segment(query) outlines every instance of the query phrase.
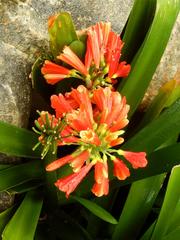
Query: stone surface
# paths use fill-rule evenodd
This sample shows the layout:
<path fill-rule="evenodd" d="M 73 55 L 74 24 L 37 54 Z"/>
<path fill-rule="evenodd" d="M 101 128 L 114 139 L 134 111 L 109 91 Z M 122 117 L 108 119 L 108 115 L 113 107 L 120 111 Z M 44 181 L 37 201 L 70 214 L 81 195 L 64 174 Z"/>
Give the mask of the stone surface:
<path fill-rule="evenodd" d="M 0 192 L 0 212 L 1 212 L 5 209 L 6 209 L 12 205 L 14 200 L 14 196 L 12 196 L 7 192 Z"/>
<path fill-rule="evenodd" d="M 28 78 L 27 63 L 26 65 L 27 59 L 27 55 L 17 49 L 13 46 L 5 43 L 1 43 L 0 48 L 1 55 L 0 58 L 0 102 L 4 104 L 0 104 L 0 119 L 18 126 L 22 126 L 26 124 L 28 119 L 29 113 L 28 115 L 29 110 L 30 100 L 30 82 Z"/>

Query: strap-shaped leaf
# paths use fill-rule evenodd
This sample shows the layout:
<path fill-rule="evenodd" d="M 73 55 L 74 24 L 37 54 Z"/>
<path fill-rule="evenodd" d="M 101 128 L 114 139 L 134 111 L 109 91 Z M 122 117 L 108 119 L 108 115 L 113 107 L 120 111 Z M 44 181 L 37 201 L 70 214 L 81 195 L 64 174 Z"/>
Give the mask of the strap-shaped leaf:
<path fill-rule="evenodd" d="M 38 140 L 37 135 L 32 132 L 22 128 L 17 127 L 13 125 L 0 121 L 0 152 L 10 155 L 24 157 L 36 158 L 40 156 L 40 148 L 35 151 L 31 150 L 37 142 Z"/>
<path fill-rule="evenodd" d="M 41 161 L 40 160 L 37 160 L 18 165 L 13 166 L 0 171 L 0 191 L 3 191 L 9 189 L 13 187 L 21 184 L 25 182 L 29 181 L 33 179 L 38 179 L 42 180 L 44 176 L 44 172 Z"/>
<path fill-rule="evenodd" d="M 45 184 L 45 182 L 40 180 L 41 179 L 36 179 L 34 180 L 33 180 L 26 182 L 23 183 L 14 187 L 11 188 L 7 191 L 10 192 L 12 194 L 19 194 L 33 190 L 40 187 L 41 186 Z"/>
<path fill-rule="evenodd" d="M 144 151 L 148 153 L 150 153 L 153 151 L 169 139 L 170 139 L 176 135 L 180 132 L 180 99 L 178 99 L 170 108 L 165 111 L 155 120 L 140 131 L 133 137 L 127 142 L 123 145 L 123 148 L 136 151 Z"/>
<path fill-rule="evenodd" d="M 161 189 L 163 181 L 166 175 L 167 174 L 161 174 L 161 175 L 148 178 L 142 181 L 142 180 L 136 182 L 131 186 L 129 194 L 122 211 L 119 221 L 114 230 L 113 237 L 112 235 L 112 240 L 121 239 L 132 239 L 137 237 L 142 226 L 143 225 L 147 215 L 150 211 L 160 189 Z M 131 229 L 131 231 L 127 230 Z"/>
<path fill-rule="evenodd" d="M 151 240 L 161 239 L 163 237 L 168 233 L 167 231 L 171 229 L 171 233 L 176 227 L 180 227 L 179 226 L 180 215 L 174 215 L 174 212 L 180 201 L 180 189 L 179 185 L 180 179 L 180 165 L 173 168 L 168 184 L 165 197 L 164 200 L 158 219 L 156 223 L 154 231 L 152 235 Z M 172 222 L 174 222 L 172 218 L 173 216 L 177 221 L 174 226 L 172 226 Z M 179 211 L 176 213 L 179 214 Z"/>
<path fill-rule="evenodd" d="M 133 57 L 137 51 L 145 37 L 149 28 L 151 25 L 153 19 L 156 6 L 156 0 L 149 0 L 143 1 L 135 0 L 127 23 L 123 37 L 123 40 L 125 44 L 122 50 L 122 54 L 121 59 L 127 61 L 128 63 L 131 62 Z M 126 79 L 123 80 L 126 81 Z"/>
<path fill-rule="evenodd" d="M 132 115 L 138 106 L 140 102 L 143 97 L 146 90 L 159 62 L 167 44 L 171 32 L 179 11 L 180 4 L 178 0 L 157 0 L 156 9 L 155 15 L 151 26 L 142 45 L 132 63 L 132 69 L 129 75 L 125 80 L 122 89 L 120 85 L 119 89 L 122 94 L 126 96 L 128 104 L 130 104 L 131 108 L 130 111 L 130 115 Z"/>
<path fill-rule="evenodd" d="M 26 194 L 26 195 L 23 201 L 10 221 L 4 230 L 2 236 L 2 240 L 11 240 L 9 239 L 18 240 L 33 240 L 38 221 L 40 214 L 43 202 L 43 199 L 41 194 L 37 191 L 31 191 Z"/>
<path fill-rule="evenodd" d="M 14 207 L 11 207 L 9 208 L 4 211 L 0 213 L 0 237 L 6 225 L 13 214 L 14 210 Z"/>
<path fill-rule="evenodd" d="M 178 227 L 170 233 L 161 239 L 164 240 L 176 240 L 177 239 L 178 240 L 180 236 L 180 226 Z"/>
<path fill-rule="evenodd" d="M 95 215 L 102 219 L 103 220 L 112 224 L 117 224 L 117 220 L 107 211 L 95 203 L 91 201 L 80 197 L 74 196 L 72 197 L 70 198 L 72 198 L 79 202 L 82 205 L 90 211 Z"/>

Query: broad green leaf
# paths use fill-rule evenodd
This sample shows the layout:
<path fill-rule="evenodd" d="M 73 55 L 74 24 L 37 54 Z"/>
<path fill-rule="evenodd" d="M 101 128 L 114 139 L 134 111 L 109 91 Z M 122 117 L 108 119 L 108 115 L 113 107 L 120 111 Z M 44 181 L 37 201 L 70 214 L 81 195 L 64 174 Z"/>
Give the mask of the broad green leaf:
<path fill-rule="evenodd" d="M 180 226 L 178 227 L 170 233 L 162 238 L 162 240 L 178 240 L 180 237 Z"/>
<path fill-rule="evenodd" d="M 22 128 L 17 127 L 13 125 L 0 121 L 0 152 L 4 153 L 8 155 L 24 157 L 36 158 L 40 156 L 40 148 L 35 151 L 31 150 L 37 142 L 38 140 L 37 135 L 32 132 Z"/>
<path fill-rule="evenodd" d="M 3 191 L 11 188 L 21 184 L 25 182 L 27 182 L 33 179 L 38 179 L 42 180 L 44 176 L 44 172 L 41 161 L 40 160 L 37 160 L 26 163 L 17 165 L 16 165 L 0 171 L 0 191 Z"/>
<path fill-rule="evenodd" d="M 74 196 L 72 197 L 70 197 L 77 201 L 91 212 L 95 215 L 102 219 L 103 220 L 109 223 L 113 224 L 117 224 L 117 222 L 115 218 L 108 212 L 106 210 L 99 206 L 95 203 L 91 201 L 80 197 Z"/>
<path fill-rule="evenodd" d="M 13 165 L 10 164 L 4 164 L 0 165 L 0 171 L 10 167 Z"/>
<path fill-rule="evenodd" d="M 145 220 L 150 211 L 159 191 L 161 188 L 166 174 L 161 174 L 161 175 L 148 178 L 147 179 L 135 182 L 131 187 L 129 193 L 119 220 L 117 225 L 115 227 L 114 232 L 112 238 L 112 240 L 121 239 L 136 239 L 142 226 L 143 226 Z M 131 231 L 128 230 L 131 229 Z"/>
<path fill-rule="evenodd" d="M 50 47 L 53 54 L 56 59 L 56 56 L 60 54 L 65 45 L 68 45 L 72 43 L 73 41 L 78 40 L 73 23 L 70 14 L 66 12 L 63 12 L 49 18 L 49 25 L 48 29 L 50 41 Z"/>
<path fill-rule="evenodd" d="M 153 151 L 169 139 L 176 135 L 180 132 L 180 99 L 178 99 L 172 106 L 162 113 L 159 117 L 144 128 L 140 131 L 137 134 L 124 144 L 122 148 L 123 148 L 135 151 L 146 151 L 144 152 L 150 153 Z"/>
<path fill-rule="evenodd" d="M 177 0 L 157 0 L 155 15 L 151 26 L 145 39 L 131 65 L 132 67 L 129 77 L 125 79 L 123 87 L 120 83 L 119 89 L 122 95 L 126 96 L 128 104 L 131 106 L 129 116 L 133 114 L 143 97 L 146 90 L 159 62 L 164 51 L 170 36 L 171 32 L 179 11 L 180 2 Z"/>
<path fill-rule="evenodd" d="M 180 227 L 180 201 L 178 201 L 173 213 L 169 222 L 167 230 L 167 234 L 168 234 L 172 231 L 178 227 Z"/>
<path fill-rule="evenodd" d="M 153 232 L 156 222 L 155 220 L 151 225 L 146 231 L 140 239 L 141 240 L 150 240 L 151 238 L 151 236 Z"/>
<path fill-rule="evenodd" d="M 147 32 L 152 22 L 154 15 L 156 4 L 156 0 L 149 0 L 143 1 L 135 0 L 126 26 L 124 35 L 123 36 L 124 46 L 122 50 L 122 54 L 121 59 L 127 61 L 128 63 L 130 62 L 140 46 L 140 45 L 144 39 Z"/>
<path fill-rule="evenodd" d="M 14 207 L 11 207 L 9 208 L 4 211 L 0 213 L 0 237 L 6 225 L 13 214 L 14 210 Z"/>
<path fill-rule="evenodd" d="M 138 126 L 138 130 L 139 129 L 143 127 L 148 123 L 157 117 L 166 106 L 167 108 L 167 103 L 170 107 L 177 99 L 176 98 L 172 99 L 171 96 L 174 96 L 174 93 L 177 97 L 176 90 L 176 82 L 173 78 L 173 80 L 166 82 L 160 89 L 158 94 L 152 101 L 150 105 L 145 113 L 142 120 Z M 179 99 L 180 95 L 180 93 L 178 97 Z M 171 101 L 170 99 L 171 97 Z M 174 99 L 175 101 L 173 101 Z"/>
<path fill-rule="evenodd" d="M 176 208 L 177 204 L 179 204 L 180 198 L 180 189 L 178 183 L 179 185 L 180 179 L 180 164 L 179 166 L 175 166 L 172 170 L 168 184 L 167 188 L 166 193 L 162 207 L 158 218 L 156 224 L 151 240 L 158 240 L 165 236 L 167 233 L 168 227 L 170 226 L 171 220 L 172 217 Z M 178 218 L 180 217 L 179 215 Z"/>
<path fill-rule="evenodd" d="M 33 240 L 34 238 L 35 231 L 37 226 L 43 202 L 42 195 L 37 191 L 31 191 L 26 194 L 26 195 L 23 201 L 12 218 L 9 222 L 7 226 L 5 228 L 2 235 L 2 240 L 11 240 L 9 239 L 16 240 Z"/>

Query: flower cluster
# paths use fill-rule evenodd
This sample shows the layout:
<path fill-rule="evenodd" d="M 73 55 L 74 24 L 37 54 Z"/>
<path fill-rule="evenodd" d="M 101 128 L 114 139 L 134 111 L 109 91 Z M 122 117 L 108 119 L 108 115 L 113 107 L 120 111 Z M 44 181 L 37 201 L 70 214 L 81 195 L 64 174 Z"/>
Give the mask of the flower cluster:
<path fill-rule="evenodd" d="M 113 162 L 113 173 L 119 180 L 123 180 L 130 176 L 129 163 L 135 169 L 147 166 L 146 152 L 134 152 L 122 150 L 118 146 L 124 142 L 123 133 L 123 129 L 128 123 L 127 115 L 130 107 L 126 102 L 126 98 L 122 97 L 120 93 L 114 90 L 114 83 L 116 83 L 118 77 L 126 77 L 129 73 L 131 66 L 120 60 L 123 43 L 118 35 L 112 31 L 110 23 L 104 23 L 100 22 L 85 31 L 87 35 L 86 53 L 83 61 L 73 52 L 69 46 L 65 46 L 62 53 L 57 56 L 58 64 L 47 60 L 43 64 L 41 71 L 44 77 L 49 84 L 54 84 L 66 78 L 73 77 L 78 78 L 84 81 L 85 85 L 80 85 L 75 89 L 64 94 L 54 95 L 51 96 L 51 107 L 55 110 L 55 115 L 52 115 L 47 112 L 41 112 L 39 117 L 35 122 L 36 127 L 35 131 L 40 135 L 39 142 L 35 147 L 36 148 L 39 144 L 43 144 L 42 159 L 51 148 L 55 153 L 57 146 L 73 145 L 75 148 L 74 152 L 58 159 L 46 166 L 46 171 L 53 171 L 67 164 L 71 166 L 73 173 L 58 180 L 55 184 L 59 190 L 65 192 L 67 198 L 72 193 L 87 174 L 94 168 L 94 176 L 95 182 L 91 190 L 98 197 L 108 194 L 109 190 L 109 161 Z M 69 68 L 59 64 L 60 60 L 63 63 L 68 64 Z M 53 18 L 50 25 L 53 24 L 54 18 Z"/>
<path fill-rule="evenodd" d="M 107 195 L 109 190 L 108 165 L 108 161 L 113 161 L 114 166 L 113 173 L 120 180 L 125 180 L 130 174 L 129 168 L 126 165 L 125 160 L 131 163 L 133 168 L 145 167 L 147 163 L 145 152 L 134 153 L 136 152 L 125 151 L 121 149 L 115 149 L 112 147 L 122 144 L 124 140 L 121 135 L 125 132 L 122 130 L 128 123 L 127 114 L 129 110 L 129 105 L 127 105 L 125 97 L 121 97 L 120 93 L 113 91 L 108 87 L 104 88 L 100 87 L 92 91 L 81 85 L 79 87 L 64 95 L 60 94 L 51 96 L 51 105 L 54 109 L 56 114 L 53 121 L 54 125 L 58 124 L 56 129 L 61 129 L 58 137 L 56 132 L 57 145 L 67 145 L 72 144 L 77 146 L 76 150 L 71 154 L 56 160 L 46 167 L 46 171 L 52 171 L 57 169 L 66 164 L 70 164 L 74 173 L 58 180 L 55 184 L 60 190 L 66 192 L 66 196 L 68 197 L 70 193 L 74 191 L 77 186 L 93 167 L 95 171 L 95 182 L 92 188 L 92 192 L 97 196 Z M 66 123 L 63 128 L 61 128 L 60 119 Z M 42 135 L 41 142 L 44 139 Z M 41 115 L 45 115 L 43 111 Z M 120 158 L 122 155 L 123 159 Z"/>
<path fill-rule="evenodd" d="M 73 52 L 69 46 L 65 46 L 62 53 L 56 57 L 64 63 L 68 64 L 72 68 L 68 68 L 52 62 L 48 60 L 45 61 L 41 71 L 44 77 L 49 84 L 55 84 L 60 81 L 66 78 L 73 77 L 78 78 L 84 81 L 89 89 L 95 88 L 98 86 L 112 86 L 112 84 L 116 83 L 118 77 L 127 77 L 130 71 L 130 65 L 124 61 L 120 62 L 121 52 L 123 45 L 123 43 L 119 36 L 111 30 L 111 26 L 110 23 L 106 23 L 100 22 L 86 30 L 87 38 L 86 50 L 84 62 L 82 62 L 78 56 Z"/>

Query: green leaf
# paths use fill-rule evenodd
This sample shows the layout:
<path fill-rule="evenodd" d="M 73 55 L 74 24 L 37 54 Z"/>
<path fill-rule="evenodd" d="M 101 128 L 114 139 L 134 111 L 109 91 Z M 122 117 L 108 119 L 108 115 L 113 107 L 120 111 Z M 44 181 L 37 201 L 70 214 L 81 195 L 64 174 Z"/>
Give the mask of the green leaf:
<path fill-rule="evenodd" d="M 10 164 L 4 164 L 0 165 L 0 171 L 10 167 L 13 165 Z"/>
<path fill-rule="evenodd" d="M 50 43 L 50 47 L 53 54 L 56 59 L 56 56 L 60 54 L 65 45 L 70 45 L 73 41 L 78 40 L 70 14 L 66 12 L 63 12 L 58 14 L 53 18 L 55 19 L 51 18 L 51 24 L 49 24 L 48 32 L 49 32 Z"/>
<path fill-rule="evenodd" d="M 174 221 L 171 220 L 173 214 L 176 219 L 180 219 L 180 216 L 179 216 L 174 215 L 174 211 L 175 211 L 177 204 L 179 204 L 180 200 L 180 189 L 178 183 L 179 185 L 180 179 L 180 164 L 179 166 L 175 166 L 172 170 L 168 184 L 167 188 L 166 193 L 162 207 L 158 218 L 156 224 L 151 240 L 161 239 L 163 236 L 164 238 L 167 233 L 167 231 L 170 226 Z M 179 222 L 177 222 L 174 227 L 176 228 L 179 224 Z M 171 229 L 172 231 L 172 227 L 171 225 Z"/>
<path fill-rule="evenodd" d="M 21 184 L 11 188 L 8 191 L 12 194 L 21 194 L 25 192 L 27 192 L 31 190 L 33 190 L 40 187 L 40 186 L 44 185 L 44 182 L 39 179 L 34 179 L 36 180 L 32 180 Z"/>
<path fill-rule="evenodd" d="M 169 234 L 162 238 L 162 240 L 178 240 L 180 236 L 180 226 L 178 227 L 173 231 Z"/>
<path fill-rule="evenodd" d="M 146 90 L 159 62 L 167 44 L 169 37 L 178 14 L 180 5 L 179 1 L 175 0 L 157 0 L 156 10 L 154 18 L 151 26 L 142 45 L 132 63 L 132 68 L 130 73 L 128 77 L 120 85 L 118 89 L 120 90 L 122 95 L 126 96 L 128 104 L 131 106 L 129 116 L 133 114 L 143 97 Z"/>
<path fill-rule="evenodd" d="M 136 239 L 145 221 L 145 220 L 149 213 L 158 194 L 166 175 L 167 174 L 161 174 L 161 175 L 148 178 L 147 179 L 135 182 L 131 187 L 129 193 L 119 220 L 114 230 L 113 237 L 112 235 L 112 240 L 121 239 Z M 131 229 L 131 231 L 128 230 Z"/>
<path fill-rule="evenodd" d="M 169 222 L 167 230 L 167 234 L 168 234 L 175 229 L 175 228 L 180 227 L 180 201 L 178 201 L 173 213 Z"/>
<path fill-rule="evenodd" d="M 40 156 L 40 148 L 35 151 L 31 150 L 37 142 L 38 140 L 37 135 L 32 132 L 22 128 L 17 127 L 13 125 L 0 121 L 0 152 L 4 153 L 8 155 L 24 157 L 36 158 Z"/>
<path fill-rule="evenodd" d="M 141 240 L 150 240 L 155 226 L 156 222 L 155 220 L 151 225 L 146 231 L 140 239 Z"/>
<path fill-rule="evenodd" d="M 117 220 L 108 212 L 106 210 L 99 206 L 95 203 L 91 201 L 80 197 L 74 196 L 72 197 L 70 197 L 77 201 L 91 212 L 95 215 L 102 219 L 103 220 L 109 223 L 113 224 L 117 224 Z"/>
<path fill-rule="evenodd" d="M 180 99 L 178 99 L 172 106 L 162 113 L 159 117 L 144 128 L 140 131 L 133 137 L 127 142 L 123 145 L 123 148 L 128 149 L 135 151 L 144 151 L 148 153 L 150 153 L 153 151 L 169 139 L 171 138 L 180 132 Z"/>
<path fill-rule="evenodd" d="M 32 161 L 24 164 L 16 165 L 0 171 L 0 191 L 3 191 L 9 189 L 13 187 L 21 184 L 25 182 L 29 181 L 33 179 L 39 179 L 41 180 L 44 176 L 44 171 L 42 167 L 42 164 L 40 160 L 35 160 L 37 161 Z"/>
<path fill-rule="evenodd" d="M 156 0 L 149 0 L 143 1 L 135 0 L 128 21 L 127 25 L 125 29 L 125 32 L 123 36 L 123 40 L 125 44 L 122 50 L 122 54 L 121 59 L 127 61 L 128 63 L 130 62 L 140 46 L 145 37 L 146 34 L 152 22 L 154 15 L 156 4 Z"/>
<path fill-rule="evenodd" d="M 42 195 L 37 191 L 31 191 L 26 194 L 26 195 L 23 201 L 10 221 L 4 230 L 2 236 L 2 240 L 11 240 L 9 239 L 18 240 L 33 240 L 38 221 L 40 214 L 43 202 Z"/>
<path fill-rule="evenodd" d="M 180 93 L 177 99 L 176 98 L 172 99 L 171 95 L 172 96 L 174 96 L 174 93 L 177 97 L 176 90 L 176 82 L 175 80 L 171 80 L 171 81 L 166 82 L 160 89 L 158 94 L 152 101 L 150 105 L 144 115 L 142 120 L 138 126 L 138 130 L 157 117 L 167 105 L 168 103 L 168 107 L 172 105 L 180 96 Z M 170 96 L 171 97 L 171 101 L 170 98 Z M 172 104 L 169 104 L 170 103 Z"/>
<path fill-rule="evenodd" d="M 11 207 L 9 208 L 4 211 L 0 213 L 0 237 L 6 225 L 13 214 L 14 210 L 14 207 Z"/>

